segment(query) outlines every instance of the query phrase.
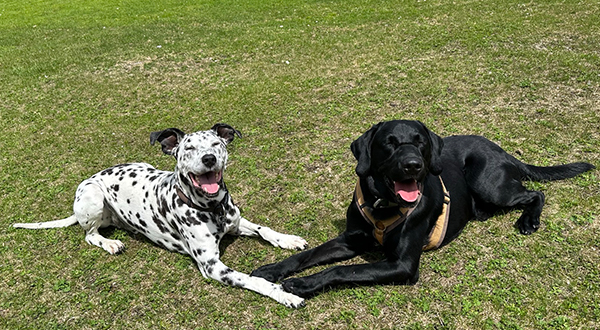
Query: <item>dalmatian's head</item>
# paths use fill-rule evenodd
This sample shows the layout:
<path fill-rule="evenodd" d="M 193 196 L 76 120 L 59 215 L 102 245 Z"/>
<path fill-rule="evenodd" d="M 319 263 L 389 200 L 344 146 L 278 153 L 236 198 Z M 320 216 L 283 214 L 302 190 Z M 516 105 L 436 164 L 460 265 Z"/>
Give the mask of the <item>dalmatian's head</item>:
<path fill-rule="evenodd" d="M 235 135 L 241 136 L 240 132 L 227 124 L 217 123 L 209 130 L 187 134 L 176 128 L 171 128 L 151 133 L 149 143 L 154 144 L 157 140 L 160 144 L 164 153 L 175 157 L 177 161 L 175 172 L 178 180 L 183 189 L 196 196 L 211 199 L 219 196 L 224 187 L 223 180 L 223 172 L 226 166 L 228 156 L 226 146 L 234 139 Z"/>

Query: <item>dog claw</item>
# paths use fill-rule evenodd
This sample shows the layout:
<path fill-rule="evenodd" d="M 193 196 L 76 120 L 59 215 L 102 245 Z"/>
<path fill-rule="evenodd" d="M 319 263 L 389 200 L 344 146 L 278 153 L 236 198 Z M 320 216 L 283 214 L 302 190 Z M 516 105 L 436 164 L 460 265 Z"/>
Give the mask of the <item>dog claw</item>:
<path fill-rule="evenodd" d="M 298 296 L 288 292 L 286 292 L 282 290 L 279 299 L 276 298 L 277 301 L 290 308 L 299 308 L 305 306 L 305 299 Z"/>

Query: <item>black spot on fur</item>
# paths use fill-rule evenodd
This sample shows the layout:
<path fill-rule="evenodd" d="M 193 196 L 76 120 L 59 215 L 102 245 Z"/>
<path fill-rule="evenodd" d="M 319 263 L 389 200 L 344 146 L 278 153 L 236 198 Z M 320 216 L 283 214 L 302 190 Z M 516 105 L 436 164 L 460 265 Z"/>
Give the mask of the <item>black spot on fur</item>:
<path fill-rule="evenodd" d="M 132 184 L 132 186 L 135 186 L 137 183 L 137 181 L 133 181 Z"/>
<path fill-rule="evenodd" d="M 132 178 L 135 178 L 137 175 L 137 173 L 133 171 L 128 175 Z"/>
<path fill-rule="evenodd" d="M 158 211 L 164 218 L 166 215 L 170 210 L 170 209 L 166 200 L 163 195 L 160 201 L 158 207 Z"/>
<path fill-rule="evenodd" d="M 115 191 L 118 192 L 120 187 L 119 186 L 118 184 L 115 184 L 110 187 L 110 188 Z"/>
<path fill-rule="evenodd" d="M 159 229 L 163 234 L 168 232 L 169 231 L 167 227 L 157 216 L 153 216 L 152 219 L 153 221 Z"/>
<path fill-rule="evenodd" d="M 206 213 L 200 213 L 199 212 L 198 217 L 200 220 L 201 221 L 205 223 L 209 223 L 208 222 L 210 218 Z"/>
<path fill-rule="evenodd" d="M 107 170 L 103 170 L 100 174 L 102 176 L 107 175 L 111 175 L 113 174 L 113 170 L 111 169 L 105 169 Z"/>
<path fill-rule="evenodd" d="M 179 177 L 180 181 L 183 185 L 190 186 L 191 186 L 191 184 L 187 177 L 184 175 L 182 174 L 184 173 L 179 173 Z"/>
<path fill-rule="evenodd" d="M 177 251 L 180 252 L 184 251 L 183 250 L 183 247 L 181 245 L 177 244 L 172 244 L 172 248 Z"/>
<path fill-rule="evenodd" d="M 223 283 L 231 286 L 235 286 L 233 280 L 228 277 L 222 277 L 221 279 Z"/>
<path fill-rule="evenodd" d="M 221 277 L 222 276 L 224 276 L 233 272 L 233 270 L 229 268 L 227 268 L 223 270 L 220 272 Z"/>
<path fill-rule="evenodd" d="M 179 229 L 179 227 L 175 221 L 173 219 L 170 223 L 170 224 L 175 231 L 177 232 L 181 231 Z"/>

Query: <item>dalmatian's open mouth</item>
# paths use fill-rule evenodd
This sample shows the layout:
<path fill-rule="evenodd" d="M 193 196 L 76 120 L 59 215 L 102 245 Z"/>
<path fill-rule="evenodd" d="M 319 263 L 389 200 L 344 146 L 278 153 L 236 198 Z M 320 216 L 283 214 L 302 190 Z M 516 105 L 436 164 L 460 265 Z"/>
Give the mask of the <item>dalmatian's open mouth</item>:
<path fill-rule="evenodd" d="M 199 190 L 210 196 L 218 194 L 220 187 L 219 183 L 222 178 L 222 171 L 216 172 L 211 171 L 201 174 L 188 173 L 194 187 Z"/>

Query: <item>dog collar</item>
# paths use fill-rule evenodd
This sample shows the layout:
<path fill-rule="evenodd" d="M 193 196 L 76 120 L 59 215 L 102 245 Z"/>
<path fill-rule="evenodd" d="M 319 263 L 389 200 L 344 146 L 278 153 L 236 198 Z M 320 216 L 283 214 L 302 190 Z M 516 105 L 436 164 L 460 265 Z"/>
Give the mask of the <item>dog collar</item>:
<path fill-rule="evenodd" d="M 354 194 L 356 204 L 363 218 L 374 227 L 373 231 L 373 235 L 378 242 L 383 245 L 384 236 L 389 232 L 405 221 L 406 219 L 414 210 L 421 201 L 420 195 L 414 207 L 408 208 L 399 208 L 398 214 L 383 220 L 375 218 L 372 213 L 374 208 L 383 208 L 375 206 L 379 200 L 372 206 L 365 202 L 359 178 L 356 186 Z M 429 235 L 427 244 L 423 246 L 423 250 L 429 250 L 434 249 L 440 246 L 445 236 L 449 216 L 450 196 L 440 176 L 439 178 L 444 192 L 444 202 L 442 212 L 438 218 L 434 227 Z"/>
<path fill-rule="evenodd" d="M 223 215 L 224 213 L 224 208 L 223 203 L 224 205 L 225 198 L 224 198 L 213 207 L 202 207 L 192 202 L 191 199 L 187 197 L 184 193 L 179 187 L 180 186 L 175 186 L 175 189 L 179 198 L 187 205 L 192 208 L 196 209 L 203 212 L 207 212 L 214 213 L 218 215 Z"/>

